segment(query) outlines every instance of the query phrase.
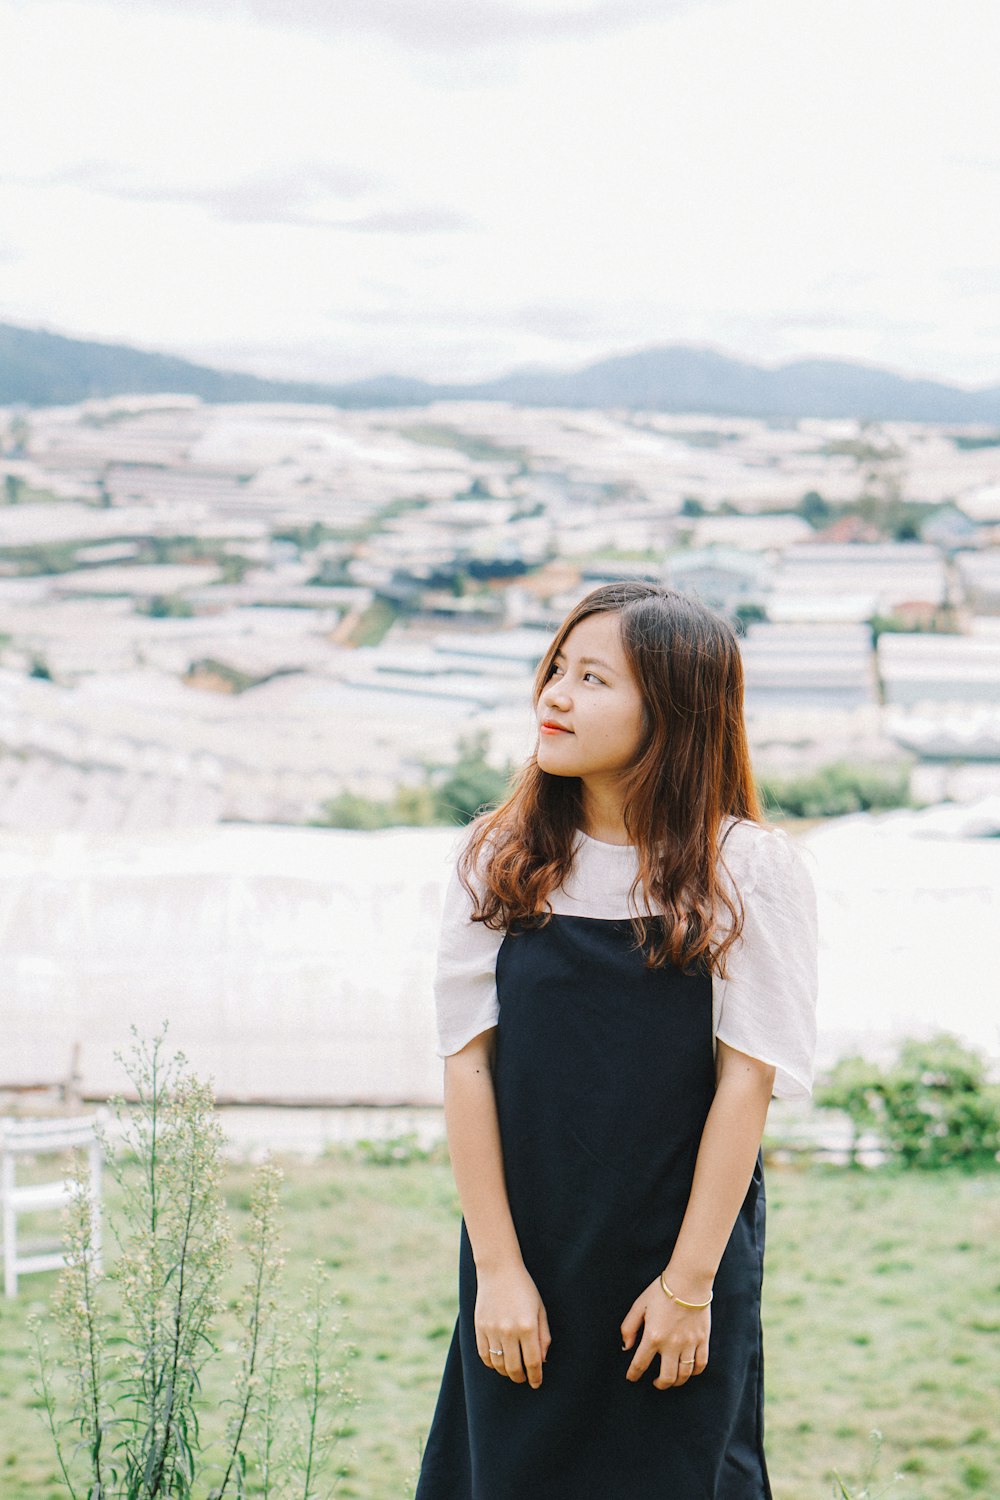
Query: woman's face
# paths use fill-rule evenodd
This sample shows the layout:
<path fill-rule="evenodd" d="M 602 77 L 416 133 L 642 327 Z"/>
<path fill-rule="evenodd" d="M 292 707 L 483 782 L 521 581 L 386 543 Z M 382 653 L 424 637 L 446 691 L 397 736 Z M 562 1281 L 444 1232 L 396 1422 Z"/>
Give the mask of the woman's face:
<path fill-rule="evenodd" d="M 636 762 L 644 737 L 644 711 L 641 693 L 623 649 L 618 612 L 606 612 L 589 616 L 577 623 L 563 642 L 535 707 L 539 728 L 537 766 L 549 774 L 587 779 L 614 778 Z"/>

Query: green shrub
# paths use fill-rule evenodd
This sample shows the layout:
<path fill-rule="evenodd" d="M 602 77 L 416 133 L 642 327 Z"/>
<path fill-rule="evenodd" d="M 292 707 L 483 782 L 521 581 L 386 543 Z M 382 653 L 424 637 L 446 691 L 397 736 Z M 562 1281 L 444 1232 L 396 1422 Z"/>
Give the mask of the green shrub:
<path fill-rule="evenodd" d="M 422 1147 L 416 1132 L 407 1132 L 393 1137 L 380 1139 L 362 1138 L 355 1141 L 355 1150 L 359 1159 L 367 1164 L 375 1166 L 392 1166 L 407 1165 L 415 1161 L 429 1161 L 441 1159 L 443 1152 L 438 1144 Z"/>
<path fill-rule="evenodd" d="M 834 762 L 801 777 L 759 777 L 759 790 L 766 809 L 787 816 L 810 818 L 846 815 L 861 811 L 911 806 L 908 766 L 889 767 L 856 765 L 845 762 Z"/>
<path fill-rule="evenodd" d="M 381 800 L 368 798 L 346 790 L 323 805 L 323 813 L 314 826 L 370 831 L 394 827 L 427 826 L 435 822 L 433 800 L 429 789 L 421 787 L 399 787 L 391 799 Z"/>
<path fill-rule="evenodd" d="M 507 773 L 490 764 L 487 759 L 489 743 L 486 735 L 482 733 L 459 741 L 458 758 L 445 780 L 435 787 L 435 815 L 438 822 L 464 824 L 470 822 L 484 806 L 495 806 L 507 796 L 509 778 Z"/>
<path fill-rule="evenodd" d="M 501 770 L 488 762 L 489 741 L 484 733 L 459 740 L 456 760 L 449 766 L 426 769 L 424 782 L 416 785 L 399 785 L 389 800 L 370 799 L 346 790 L 324 804 L 322 815 L 313 826 L 368 830 L 405 826 L 446 826 L 469 823 L 483 807 L 494 807 L 508 794 L 509 770 Z"/>
<path fill-rule="evenodd" d="M 226 1347 L 217 1333 L 225 1278 L 232 1261 L 232 1239 L 222 1191 L 223 1139 L 210 1086 L 188 1073 L 182 1053 L 168 1061 L 162 1056 L 163 1032 L 148 1046 L 136 1039 L 127 1068 L 139 1105 L 111 1101 L 126 1147 L 119 1154 L 103 1134 L 102 1145 L 123 1205 L 110 1224 L 120 1253 L 107 1273 L 100 1272 L 96 1218 L 84 1168 L 78 1165 L 67 1219 L 66 1264 L 52 1306 L 59 1356 L 55 1357 L 43 1320 L 31 1319 L 36 1345 L 36 1397 L 53 1444 L 63 1496 L 77 1500 L 241 1500 L 251 1483 L 272 1500 L 313 1500 L 323 1471 L 328 1471 L 337 1433 L 330 1411 L 350 1401 L 341 1373 L 330 1369 L 333 1299 L 325 1270 L 317 1263 L 304 1308 L 283 1306 L 279 1202 L 280 1170 L 268 1160 L 256 1171 L 249 1198 L 248 1276 L 236 1306 L 241 1333 L 236 1347 Z M 225 1438 L 212 1444 L 201 1423 L 207 1411 L 201 1378 L 210 1361 L 233 1370 Z"/>
<path fill-rule="evenodd" d="M 841 1059 L 816 1091 L 817 1104 L 844 1111 L 853 1125 L 852 1161 L 856 1161 L 859 1139 L 866 1134 L 874 1136 L 890 1161 L 905 1168 L 936 1169 L 956 1166 L 967 1170 L 995 1168 L 1000 1160 L 1000 1087 L 988 1081 L 984 1059 L 953 1036 L 944 1032 L 929 1040 L 908 1039 L 902 1043 L 896 1061 L 886 1069 L 857 1056 Z"/>
<path fill-rule="evenodd" d="M 858 1165 L 858 1150 L 864 1136 L 878 1134 L 884 1111 L 884 1103 L 882 1091 L 883 1075 L 879 1066 L 860 1056 L 856 1055 L 842 1058 L 816 1090 L 815 1099 L 819 1107 L 839 1110 L 849 1117 L 852 1127 L 852 1139 L 850 1149 L 850 1165 Z"/>
<path fill-rule="evenodd" d="M 153 596 L 136 606 L 136 612 L 154 618 L 193 618 L 194 610 L 189 601 L 179 595 L 160 595 Z"/>

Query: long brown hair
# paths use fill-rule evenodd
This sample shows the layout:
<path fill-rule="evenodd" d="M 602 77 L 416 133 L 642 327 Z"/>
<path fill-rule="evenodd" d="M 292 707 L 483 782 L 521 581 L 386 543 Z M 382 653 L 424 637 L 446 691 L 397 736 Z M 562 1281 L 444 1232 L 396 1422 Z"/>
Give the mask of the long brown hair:
<path fill-rule="evenodd" d="M 653 968 L 671 963 L 686 971 L 699 964 L 725 977 L 725 956 L 741 931 L 744 913 L 737 891 L 735 904 L 718 875 L 721 821 L 727 816 L 760 823 L 762 817 L 753 777 L 744 719 L 742 658 L 730 624 L 690 596 L 648 583 L 628 581 L 600 586 L 585 596 L 562 622 L 535 676 L 534 703 L 538 700 L 570 631 L 594 613 L 618 613 L 623 647 L 644 701 L 644 732 L 636 762 L 624 778 L 624 822 L 637 851 L 639 870 L 631 892 L 633 904 L 641 887 L 651 910 L 663 914 L 650 941 L 646 963 Z M 460 873 L 473 902 L 473 918 L 495 929 L 544 925 L 552 914 L 548 896 L 568 877 L 582 817 L 581 780 L 544 773 L 531 755 L 505 803 L 476 821 L 460 863 Z M 637 912 L 632 918 L 638 945 L 650 938 L 650 921 Z M 715 926 L 725 910 L 729 916 L 720 941 Z"/>

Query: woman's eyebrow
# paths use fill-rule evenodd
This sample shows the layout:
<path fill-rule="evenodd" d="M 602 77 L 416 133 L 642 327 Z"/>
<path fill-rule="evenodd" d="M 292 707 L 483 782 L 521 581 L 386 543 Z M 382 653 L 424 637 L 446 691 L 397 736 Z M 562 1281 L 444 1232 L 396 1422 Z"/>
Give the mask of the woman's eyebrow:
<path fill-rule="evenodd" d="M 579 659 L 579 665 L 594 666 L 599 666 L 609 672 L 614 672 L 616 669 L 610 664 L 599 658 L 583 657 Z M 554 654 L 553 660 L 566 659 L 565 652 L 560 650 Z"/>

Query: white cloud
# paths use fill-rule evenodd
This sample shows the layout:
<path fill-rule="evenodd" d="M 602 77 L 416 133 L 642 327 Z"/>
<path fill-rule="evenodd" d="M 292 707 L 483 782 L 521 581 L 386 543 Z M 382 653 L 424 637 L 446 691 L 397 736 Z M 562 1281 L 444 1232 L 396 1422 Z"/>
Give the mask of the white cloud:
<path fill-rule="evenodd" d="M 0 215 L 9 260 L 0 287 L 0 316 L 182 349 L 273 350 L 276 359 L 322 359 L 327 377 L 396 368 L 434 376 L 493 374 L 505 365 L 543 360 L 566 364 L 644 342 L 707 341 L 762 360 L 817 353 L 862 358 L 965 380 L 997 380 L 1000 288 L 992 275 L 1000 217 L 1000 174 L 991 168 L 1000 120 L 989 35 L 995 0 L 843 0 L 718 0 L 679 5 L 607 0 L 343 0 L 339 5 L 134 0 L 127 6 L 90 0 L 0 1 L 0 132 L 11 177 L 0 183 Z M 507 46 L 502 68 L 480 68 L 478 60 Z"/>
<path fill-rule="evenodd" d="M 236 223 L 300 223 L 308 219 L 308 210 L 329 200 L 353 200 L 371 191 L 374 183 L 354 168 L 327 163 L 295 164 L 216 185 L 155 181 L 113 162 L 85 160 L 30 178 L 11 173 L 4 180 L 15 186 L 44 188 L 77 187 L 105 196 L 126 201 L 167 204 L 193 204 L 203 206 L 219 218 Z"/>
<path fill-rule="evenodd" d="M 223 222 L 246 225 L 278 224 L 303 228 L 337 229 L 351 232 L 408 234 L 453 233 L 475 228 L 475 222 L 457 211 L 430 205 L 371 207 L 355 213 L 352 202 L 360 198 L 377 199 L 380 183 L 352 169 L 326 164 L 288 167 L 225 183 L 184 185 L 145 179 L 112 163 L 86 161 L 35 177 L 0 176 L 0 185 L 35 189 L 76 188 L 108 198 L 150 205 L 191 205 L 202 209 Z"/>
<path fill-rule="evenodd" d="M 330 39 L 352 34 L 374 34 L 415 52 L 461 54 L 481 49 L 508 51 L 526 44 L 589 39 L 663 20 L 665 16 L 715 0 L 574 0 L 472 0 L 323 0 L 229 0 L 101 0 L 93 2 L 147 10 L 250 21 L 285 30 L 312 30 Z"/>
<path fill-rule="evenodd" d="M 477 224 L 475 220 L 459 211 L 431 206 L 415 206 L 377 210 L 352 220 L 341 220 L 331 227 L 363 233 L 412 235 L 417 234 L 454 234 L 476 229 Z"/>

